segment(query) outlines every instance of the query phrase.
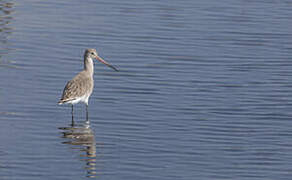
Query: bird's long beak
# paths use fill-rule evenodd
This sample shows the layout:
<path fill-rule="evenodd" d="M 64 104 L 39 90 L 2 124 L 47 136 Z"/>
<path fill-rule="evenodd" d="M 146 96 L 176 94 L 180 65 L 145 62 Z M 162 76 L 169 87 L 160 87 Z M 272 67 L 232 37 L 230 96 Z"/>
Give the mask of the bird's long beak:
<path fill-rule="evenodd" d="M 100 57 L 98 56 L 95 57 L 95 58 L 104 64 L 113 69 L 116 71 L 118 71 L 118 69 L 117 69 L 113 66 L 111 65 Z"/>

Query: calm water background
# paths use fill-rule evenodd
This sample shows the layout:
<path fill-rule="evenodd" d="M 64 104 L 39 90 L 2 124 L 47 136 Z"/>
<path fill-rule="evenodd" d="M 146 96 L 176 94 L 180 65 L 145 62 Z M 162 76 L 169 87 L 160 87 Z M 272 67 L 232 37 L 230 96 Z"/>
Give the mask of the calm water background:
<path fill-rule="evenodd" d="M 60 1 L 21 0 L 17 1 L 0 0 L 0 165 L 0 179 L 82 179 L 89 177 L 104 179 L 155 179 L 159 180 L 182 179 L 259 179 L 263 180 L 282 179 L 291 179 L 292 171 L 292 22 L 292 1 L 270 0 L 264 1 L 228 0 L 216 1 L 212 0 L 202 1 L 133 1 L 80 1 L 76 0 Z M 85 110 L 82 104 L 76 106 L 75 115 L 78 125 L 70 129 L 70 107 L 56 105 L 67 80 L 71 79 L 83 66 L 82 56 L 85 48 L 97 48 L 101 56 L 119 68 L 119 73 L 99 63 L 95 63 L 95 88 L 90 100 L 90 127 L 84 125 Z"/>

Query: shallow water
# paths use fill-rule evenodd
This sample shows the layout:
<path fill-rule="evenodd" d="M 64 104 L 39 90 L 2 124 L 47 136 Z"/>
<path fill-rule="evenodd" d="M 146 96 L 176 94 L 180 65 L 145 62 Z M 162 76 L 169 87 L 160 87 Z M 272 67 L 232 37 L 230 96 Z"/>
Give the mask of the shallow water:
<path fill-rule="evenodd" d="M 82 179 L 86 177 L 104 179 L 250 179 L 290 179 L 292 167 L 292 144 L 290 140 L 292 136 L 292 95 L 290 78 L 292 74 L 292 37 L 291 29 L 292 5 L 290 1 L 248 1 L 232 0 L 215 1 L 209 0 L 201 2 L 193 1 L 119 1 L 87 2 L 72 0 L 64 2 L 53 0 L 45 2 L 34 0 L 11 1 L 3 0 L 0 4 L 0 144 L 0 179 Z M 95 88 L 90 100 L 89 111 L 90 125 L 85 124 L 85 107 L 81 104 L 76 106 L 75 111 L 76 126 L 71 128 L 71 110 L 69 106 L 58 106 L 57 102 L 67 81 L 83 68 L 82 56 L 85 48 L 96 48 L 104 59 L 119 68 L 119 73 L 99 63 L 95 62 Z"/>

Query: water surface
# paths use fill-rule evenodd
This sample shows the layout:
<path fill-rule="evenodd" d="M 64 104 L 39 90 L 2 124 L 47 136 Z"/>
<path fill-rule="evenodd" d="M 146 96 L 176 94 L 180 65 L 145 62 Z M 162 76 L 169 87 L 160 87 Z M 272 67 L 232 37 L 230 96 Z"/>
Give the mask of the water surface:
<path fill-rule="evenodd" d="M 0 4 L 0 67 L 0 179 L 82 179 L 86 178 L 113 179 L 183 179 L 187 180 L 192 179 L 290 179 L 292 167 L 291 119 L 292 115 L 291 65 L 292 49 L 291 29 L 292 5 L 290 1 L 244 1 L 238 0 L 208 1 L 117 1 L 113 0 L 100 2 L 71 0 L 64 2 L 55 0 L 47 1 L 28 0 L 16 1 L 2 0 Z M 69 106 L 58 106 L 57 102 L 67 81 L 83 68 L 82 56 L 85 48 L 96 48 L 100 56 L 119 68 L 119 73 L 99 63 L 95 62 L 95 88 L 90 100 L 89 111 L 90 125 L 84 124 L 85 116 L 85 108 L 83 104 L 77 105 L 75 109 L 76 126 L 71 128 L 71 110 Z"/>

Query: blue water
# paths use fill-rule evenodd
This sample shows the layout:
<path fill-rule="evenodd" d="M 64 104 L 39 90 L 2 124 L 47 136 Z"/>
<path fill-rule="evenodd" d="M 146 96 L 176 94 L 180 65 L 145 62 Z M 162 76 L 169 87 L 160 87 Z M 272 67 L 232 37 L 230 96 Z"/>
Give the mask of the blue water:
<path fill-rule="evenodd" d="M 0 178 L 5 180 L 16 179 L 71 179 L 97 178 L 102 179 L 152 179 L 163 180 L 184 179 L 207 179 L 258 180 L 291 179 L 292 163 L 292 120 L 292 79 L 292 31 L 292 3 L 288 1 L 244 1 L 238 0 L 208 1 L 132 1 L 86 1 L 71 0 L 67 1 L 3 0 L 0 4 Z M 67 106 L 58 106 L 57 102 L 67 81 L 79 72 L 83 66 L 83 53 L 86 48 L 96 48 L 100 56 L 120 69 L 118 73 L 99 63 L 95 63 L 95 87 L 89 103 L 89 125 L 85 124 L 85 106 L 81 104 L 75 106 L 76 126 L 71 127 L 71 108 Z"/>

